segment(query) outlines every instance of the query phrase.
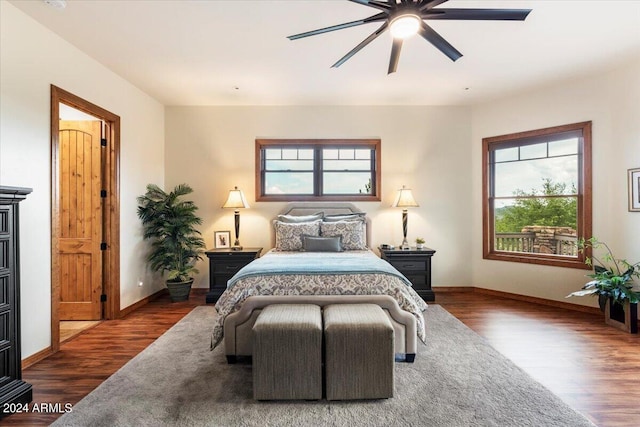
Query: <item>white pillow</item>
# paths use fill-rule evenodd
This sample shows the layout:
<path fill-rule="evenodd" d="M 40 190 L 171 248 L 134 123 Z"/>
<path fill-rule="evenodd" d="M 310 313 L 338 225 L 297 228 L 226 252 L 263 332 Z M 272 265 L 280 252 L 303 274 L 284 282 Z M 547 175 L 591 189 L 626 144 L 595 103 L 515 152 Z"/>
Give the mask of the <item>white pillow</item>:
<path fill-rule="evenodd" d="M 282 214 L 278 215 L 277 220 L 283 222 L 288 223 L 292 223 L 311 222 L 319 219 L 323 219 L 324 215 L 324 212 L 318 212 L 313 214 L 300 216 L 298 215 L 286 215 Z"/>
<path fill-rule="evenodd" d="M 286 223 L 278 220 L 274 221 L 275 235 L 275 250 L 280 251 L 300 251 L 303 247 L 303 235 L 314 236 L 319 236 L 321 220 L 299 223 Z"/>
<path fill-rule="evenodd" d="M 323 236 L 342 236 L 342 246 L 344 250 L 367 250 L 365 232 L 365 225 L 363 221 L 336 221 L 334 222 L 322 222 L 320 225 L 320 234 Z"/>

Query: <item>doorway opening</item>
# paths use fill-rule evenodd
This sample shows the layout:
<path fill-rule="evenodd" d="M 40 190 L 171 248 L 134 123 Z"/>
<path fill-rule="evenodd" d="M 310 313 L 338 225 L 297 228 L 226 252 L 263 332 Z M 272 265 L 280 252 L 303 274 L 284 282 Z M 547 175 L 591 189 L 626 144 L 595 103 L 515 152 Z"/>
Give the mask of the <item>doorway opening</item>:
<path fill-rule="evenodd" d="M 73 333 L 80 332 L 76 329 L 90 327 L 102 320 L 119 318 L 120 312 L 119 258 L 119 173 L 120 119 L 117 115 L 57 87 L 51 85 L 51 134 L 52 194 L 51 349 L 54 353 L 59 350 L 61 339 L 67 338 L 69 326 Z M 61 324 L 65 322 L 65 332 L 61 336 Z"/>

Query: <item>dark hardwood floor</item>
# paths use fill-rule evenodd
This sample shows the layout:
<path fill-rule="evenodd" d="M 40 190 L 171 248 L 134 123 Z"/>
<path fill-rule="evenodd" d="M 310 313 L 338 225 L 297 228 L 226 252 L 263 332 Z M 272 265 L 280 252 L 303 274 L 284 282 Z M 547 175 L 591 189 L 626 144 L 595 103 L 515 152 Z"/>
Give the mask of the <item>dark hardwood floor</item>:
<path fill-rule="evenodd" d="M 490 296 L 473 292 L 462 294 L 437 294 L 437 302 L 473 330 L 488 340 L 491 345 L 572 407 L 585 415 L 598 426 L 640 426 L 640 335 L 626 333 L 605 324 L 603 316 Z"/>
<path fill-rule="evenodd" d="M 598 426 L 640 426 L 640 336 L 624 333 L 606 325 L 600 316 L 485 295 L 476 292 L 456 293 L 437 293 L 437 302 L 476 332 L 487 339 L 489 343 L 570 405 L 587 416 Z M 81 399 L 183 317 L 195 306 L 204 304 L 206 290 L 194 288 L 189 302 L 171 303 L 167 297 L 161 297 L 119 320 L 105 322 L 64 343 L 58 353 L 24 370 L 23 378 L 34 386 L 34 403 L 74 404 Z M 22 413 L 8 416 L 0 421 L 0 425 L 40 426 L 49 424 L 59 417 L 60 413 Z"/>

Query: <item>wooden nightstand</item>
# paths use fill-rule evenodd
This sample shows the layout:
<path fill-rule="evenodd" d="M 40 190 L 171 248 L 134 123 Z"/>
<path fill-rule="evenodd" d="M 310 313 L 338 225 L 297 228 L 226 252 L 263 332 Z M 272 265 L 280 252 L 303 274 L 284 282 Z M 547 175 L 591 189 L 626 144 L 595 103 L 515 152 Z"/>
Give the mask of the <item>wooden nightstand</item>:
<path fill-rule="evenodd" d="M 431 259 L 436 251 L 429 248 L 424 248 L 420 250 L 413 248 L 409 250 L 393 249 L 384 249 L 379 247 L 381 258 L 387 261 L 411 281 L 414 290 L 426 301 L 435 301 L 435 295 L 431 287 Z"/>
<path fill-rule="evenodd" d="M 227 287 L 227 282 L 236 272 L 249 263 L 260 256 L 262 248 L 245 248 L 241 250 L 221 249 L 211 249 L 205 252 L 209 260 L 209 291 L 206 296 L 206 303 L 215 303 Z"/>

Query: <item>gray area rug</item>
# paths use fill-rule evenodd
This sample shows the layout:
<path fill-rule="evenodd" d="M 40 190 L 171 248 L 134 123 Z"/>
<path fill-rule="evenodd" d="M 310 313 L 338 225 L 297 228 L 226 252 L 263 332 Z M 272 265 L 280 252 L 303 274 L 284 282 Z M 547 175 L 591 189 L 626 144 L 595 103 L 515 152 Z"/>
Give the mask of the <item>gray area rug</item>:
<path fill-rule="evenodd" d="M 420 343 L 415 364 L 397 363 L 395 367 L 395 398 L 384 400 L 336 402 L 319 401 L 259 402 L 253 400 L 251 366 L 247 364 L 227 365 L 222 346 L 209 352 L 211 326 L 216 315 L 215 307 L 205 306 L 196 308 L 167 332 L 98 387 L 52 425 L 57 426 L 380 426 L 594 426 L 588 420 L 567 405 L 490 346 L 487 342 L 439 306 L 431 305 L 425 313 L 428 341 L 427 345 Z"/>

